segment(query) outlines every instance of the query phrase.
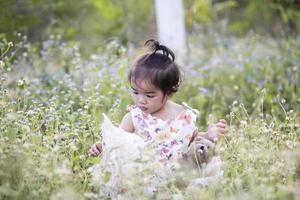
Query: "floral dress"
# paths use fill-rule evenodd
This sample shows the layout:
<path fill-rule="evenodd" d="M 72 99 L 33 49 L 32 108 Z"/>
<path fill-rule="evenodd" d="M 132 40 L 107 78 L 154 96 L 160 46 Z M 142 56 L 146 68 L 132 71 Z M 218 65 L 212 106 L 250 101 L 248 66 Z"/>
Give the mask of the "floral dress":
<path fill-rule="evenodd" d="M 150 114 L 144 113 L 141 109 L 137 107 L 133 107 L 130 111 L 135 130 L 136 133 L 144 138 L 145 142 L 151 145 L 156 148 L 157 152 L 161 157 L 161 162 L 166 163 L 170 160 L 175 160 L 187 151 L 189 143 L 196 128 L 195 123 L 198 115 L 198 111 L 189 107 L 184 102 L 185 109 L 176 116 L 175 118 L 167 120 L 163 120 Z"/>

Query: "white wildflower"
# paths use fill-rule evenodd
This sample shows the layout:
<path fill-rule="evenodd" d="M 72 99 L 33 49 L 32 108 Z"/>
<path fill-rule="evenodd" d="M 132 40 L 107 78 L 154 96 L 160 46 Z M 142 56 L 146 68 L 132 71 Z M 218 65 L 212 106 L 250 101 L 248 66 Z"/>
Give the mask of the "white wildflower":
<path fill-rule="evenodd" d="M 17 86 L 20 87 L 24 85 L 25 83 L 25 81 L 23 80 L 18 80 L 17 82 Z"/>
<path fill-rule="evenodd" d="M 90 193 L 84 193 L 84 196 L 89 199 L 99 199 L 99 195 L 96 193 L 88 192 Z"/>
<path fill-rule="evenodd" d="M 29 149 L 32 145 L 30 143 L 26 142 L 23 144 L 23 146 L 25 149 Z"/>
<path fill-rule="evenodd" d="M 27 115 L 34 115 L 36 113 L 32 110 L 28 110 L 30 111 L 27 111 Z"/>
<path fill-rule="evenodd" d="M 5 65 L 4 61 L 0 60 L 0 68 L 3 68 Z"/>
<path fill-rule="evenodd" d="M 241 125 L 243 125 L 245 128 L 247 125 L 247 121 L 246 120 L 242 120 L 240 121 Z"/>
<path fill-rule="evenodd" d="M 238 104 L 238 101 L 236 99 L 234 102 L 233 100 L 232 106 L 234 106 Z"/>
<path fill-rule="evenodd" d="M 271 130 L 269 128 L 265 127 L 262 129 L 262 131 L 264 134 L 268 134 Z"/>
<path fill-rule="evenodd" d="M 9 47 L 13 47 L 13 45 L 14 47 L 13 42 L 9 42 L 8 45 Z"/>

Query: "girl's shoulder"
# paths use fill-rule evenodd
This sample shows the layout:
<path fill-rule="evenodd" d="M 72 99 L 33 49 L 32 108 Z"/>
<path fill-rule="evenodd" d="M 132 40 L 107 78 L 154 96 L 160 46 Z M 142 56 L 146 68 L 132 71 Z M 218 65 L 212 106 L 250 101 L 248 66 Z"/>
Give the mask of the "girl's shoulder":
<path fill-rule="evenodd" d="M 196 116 L 197 117 L 199 116 L 199 112 L 198 110 L 191 107 L 184 102 L 181 103 L 183 104 L 179 104 L 171 101 L 172 107 L 173 105 L 174 113 L 180 113 L 184 112 L 189 113 Z"/>
<path fill-rule="evenodd" d="M 170 105 L 172 106 L 170 106 L 173 113 L 178 113 L 178 114 L 184 111 L 186 109 L 182 106 L 184 105 L 181 105 L 172 101 L 170 101 Z"/>

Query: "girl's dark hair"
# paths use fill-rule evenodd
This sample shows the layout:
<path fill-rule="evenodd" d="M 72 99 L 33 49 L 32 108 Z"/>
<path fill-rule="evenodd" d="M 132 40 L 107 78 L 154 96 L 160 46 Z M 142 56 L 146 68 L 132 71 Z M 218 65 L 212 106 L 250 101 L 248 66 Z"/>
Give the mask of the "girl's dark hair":
<path fill-rule="evenodd" d="M 144 80 L 148 80 L 155 86 L 163 91 L 163 93 L 169 95 L 173 93 L 177 92 L 179 85 L 181 81 L 181 74 L 178 66 L 175 62 L 175 56 L 173 52 L 167 47 L 163 45 L 159 44 L 159 42 L 152 39 L 146 41 L 144 45 L 148 47 L 152 51 L 149 53 L 147 53 L 138 58 L 131 69 L 128 74 L 128 78 L 129 82 L 137 83 L 137 81 Z"/>

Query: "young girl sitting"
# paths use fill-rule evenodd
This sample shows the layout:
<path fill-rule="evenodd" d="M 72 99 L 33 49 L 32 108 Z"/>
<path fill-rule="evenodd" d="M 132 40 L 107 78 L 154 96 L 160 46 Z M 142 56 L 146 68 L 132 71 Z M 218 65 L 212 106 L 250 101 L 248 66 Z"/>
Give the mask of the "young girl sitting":
<path fill-rule="evenodd" d="M 154 197 L 158 191 L 158 177 L 161 171 L 170 169 L 172 170 L 178 161 L 192 160 L 195 164 L 195 159 L 197 164 L 207 157 L 207 149 L 203 146 L 202 139 L 197 138 L 198 132 L 196 126 L 196 121 L 198 112 L 185 104 L 180 105 L 170 100 L 170 98 L 178 89 L 181 79 L 181 74 L 178 65 L 174 62 L 175 58 L 174 54 L 170 49 L 154 40 L 149 40 L 144 44 L 150 48 L 151 52 L 143 55 L 138 59 L 128 73 L 128 77 L 131 87 L 131 92 L 134 103 L 129 109 L 130 110 L 123 118 L 119 128 L 125 132 L 134 133 L 141 136 L 147 146 L 154 150 L 154 155 L 159 156 L 152 159 L 154 163 L 159 162 L 158 173 L 156 171 L 150 181 L 150 185 L 145 186 L 144 193 L 149 197 Z M 128 165 L 120 165 L 115 163 L 111 165 L 106 163 L 106 153 L 102 161 L 104 165 L 104 169 L 97 169 L 104 172 L 109 165 L 112 169 L 111 174 L 116 173 L 115 178 L 116 182 L 112 180 L 109 184 L 102 185 L 102 189 L 108 187 L 108 193 L 111 195 L 117 195 L 124 190 L 123 186 L 119 182 L 118 169 L 128 170 Z M 214 143 L 225 133 L 226 125 L 226 121 L 222 119 L 214 125 L 210 125 L 206 133 L 199 134 L 199 136 Z M 103 147 L 101 143 L 95 143 L 89 151 L 91 156 L 97 156 L 102 153 Z M 104 129 L 103 132 L 111 136 L 114 135 L 111 131 L 120 132 L 112 126 L 108 130 Z M 193 182 L 202 184 L 202 180 L 194 179 Z M 111 149 L 104 151 L 109 154 Z M 110 188 L 117 191 L 112 193 Z M 192 150 L 196 155 L 191 154 Z M 125 187 L 125 192 L 129 189 Z M 119 141 L 121 138 L 115 139 Z"/>
<path fill-rule="evenodd" d="M 120 128 L 128 132 L 137 134 L 143 137 L 145 142 L 150 144 L 157 149 L 162 163 L 167 163 L 171 160 L 176 160 L 184 155 L 187 151 L 189 146 L 198 133 L 196 126 L 197 111 L 186 105 L 180 105 L 170 100 L 170 98 L 178 89 L 181 79 L 181 74 L 178 66 L 175 62 L 175 58 L 174 54 L 170 49 L 154 40 L 148 40 L 144 45 L 150 47 L 151 52 L 143 55 L 137 60 L 129 72 L 128 79 L 131 85 L 131 91 L 133 100 L 135 105 L 130 107 L 130 111 L 123 117 Z M 226 121 L 222 119 L 215 124 L 214 129 L 211 128 L 208 132 L 201 134 L 201 137 L 205 138 L 215 143 L 225 132 L 226 126 Z M 101 143 L 96 143 L 91 148 L 89 152 L 91 156 L 96 156 L 100 155 L 102 151 L 102 147 Z"/>

